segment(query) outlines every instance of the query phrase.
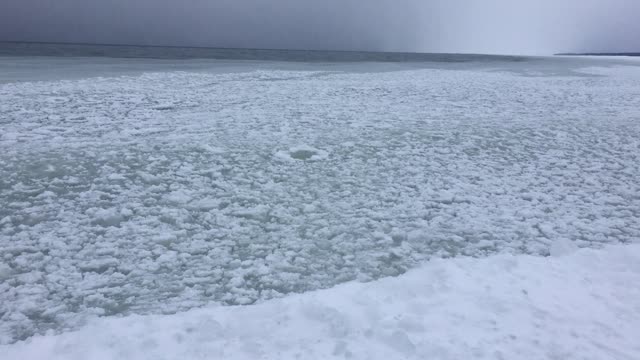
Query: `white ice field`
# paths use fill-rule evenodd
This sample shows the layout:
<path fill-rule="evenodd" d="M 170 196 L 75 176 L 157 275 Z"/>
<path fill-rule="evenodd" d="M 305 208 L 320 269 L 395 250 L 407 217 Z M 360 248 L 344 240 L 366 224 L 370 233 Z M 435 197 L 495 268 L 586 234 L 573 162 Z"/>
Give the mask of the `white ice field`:
<path fill-rule="evenodd" d="M 0 343 L 9 344 L 40 334 L 52 334 L 79 329 L 93 317 L 176 313 L 204 306 L 253 304 L 353 281 L 369 281 L 401 275 L 397 281 L 412 283 L 402 274 L 433 259 L 466 256 L 481 258 L 496 254 L 547 256 L 553 243 L 589 248 L 640 241 L 640 67 L 631 61 L 538 59 L 509 65 L 406 67 L 352 71 L 353 66 L 279 66 L 248 63 L 230 71 L 166 69 L 154 72 L 22 81 L 11 80 L 0 84 Z M 411 331 L 404 329 L 389 349 L 409 358 L 420 355 Z M 253 307 L 287 304 L 284 298 L 272 304 L 220 308 L 214 311 L 243 318 Z M 640 277 L 637 266 L 629 278 L 627 291 L 639 291 Z M 336 356 L 367 357 L 338 343 Z M 629 299 L 616 305 L 636 310 L 633 326 L 638 330 L 638 304 Z M 636 359 L 630 350 L 615 359 Z"/>

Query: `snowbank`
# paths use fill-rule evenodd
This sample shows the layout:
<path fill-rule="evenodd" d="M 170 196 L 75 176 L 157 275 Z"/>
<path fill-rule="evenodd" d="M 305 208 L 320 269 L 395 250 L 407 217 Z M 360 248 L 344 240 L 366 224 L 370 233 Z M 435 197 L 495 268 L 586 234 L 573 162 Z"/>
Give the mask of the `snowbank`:
<path fill-rule="evenodd" d="M 464 258 L 431 261 L 422 267 L 396 278 L 389 278 L 370 283 L 348 283 L 331 289 L 296 295 L 251 306 L 215 307 L 166 316 L 135 316 L 97 320 L 79 331 L 53 336 L 36 337 L 24 342 L 0 347 L 2 359 L 154 359 L 325 359 L 329 358 L 384 359 L 639 359 L 640 353 L 640 245 L 606 247 L 602 250 L 583 250 L 556 257 L 543 257 L 500 255 L 482 259 Z"/>

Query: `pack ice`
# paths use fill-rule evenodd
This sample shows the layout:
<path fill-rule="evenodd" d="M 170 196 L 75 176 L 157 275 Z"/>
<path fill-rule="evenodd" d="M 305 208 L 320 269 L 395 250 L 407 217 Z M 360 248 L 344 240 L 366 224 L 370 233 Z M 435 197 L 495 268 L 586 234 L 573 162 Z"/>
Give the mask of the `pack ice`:
<path fill-rule="evenodd" d="M 538 75 L 501 71 L 427 69 L 370 73 L 264 70 L 230 73 L 163 72 L 131 76 L 0 84 L 0 343 L 8 344 L 41 334 L 78 329 L 95 317 L 175 313 L 211 304 L 247 305 L 352 281 L 369 281 L 402 274 L 430 259 L 501 254 L 547 255 L 572 253 L 577 248 L 599 248 L 607 244 L 637 242 L 640 236 L 640 67 L 620 66 L 583 69 L 561 75 Z M 420 346 L 408 332 L 416 325 L 410 321 L 387 336 L 409 354 Z M 337 345 L 338 354 L 354 353 L 349 344 Z M 229 314 L 240 314 L 244 308 L 232 308 Z M 505 304 L 495 301 L 496 312 Z"/>

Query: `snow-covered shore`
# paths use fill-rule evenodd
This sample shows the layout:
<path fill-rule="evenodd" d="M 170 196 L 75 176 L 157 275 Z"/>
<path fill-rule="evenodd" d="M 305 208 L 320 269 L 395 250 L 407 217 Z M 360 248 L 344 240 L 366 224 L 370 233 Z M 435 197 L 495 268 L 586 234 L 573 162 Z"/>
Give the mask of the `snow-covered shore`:
<path fill-rule="evenodd" d="M 600 250 L 586 249 L 560 256 L 545 257 L 500 255 L 484 258 L 461 258 L 432 261 L 399 277 L 384 279 L 369 283 L 347 283 L 334 288 L 276 299 L 252 306 L 212 307 L 166 316 L 134 316 L 96 320 L 80 330 L 59 335 L 37 336 L 26 341 L 0 347 L 3 360 L 108 359 L 316 359 L 339 358 L 364 359 L 556 359 L 640 359 L 640 259 L 640 244 L 625 246 L 610 246 Z M 555 252 L 563 255 L 562 245 Z"/>

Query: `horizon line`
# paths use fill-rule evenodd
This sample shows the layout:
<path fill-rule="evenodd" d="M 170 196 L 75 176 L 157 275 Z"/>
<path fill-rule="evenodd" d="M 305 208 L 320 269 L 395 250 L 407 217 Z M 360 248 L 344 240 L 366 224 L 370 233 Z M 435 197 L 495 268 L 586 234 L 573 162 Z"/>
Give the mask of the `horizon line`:
<path fill-rule="evenodd" d="M 265 51 L 283 51 L 306 52 L 330 52 L 353 53 L 390 54 L 432 55 L 469 55 L 492 56 L 515 57 L 535 57 L 554 56 L 559 54 L 538 55 L 507 53 L 490 53 L 468 52 L 430 52 L 408 51 L 394 51 L 372 50 L 350 50 L 328 49 L 282 48 L 237 47 L 213 46 L 177 45 L 149 45 L 137 44 L 115 43 L 99 43 L 77 42 L 51 41 L 34 41 L 12 40 L 0 40 L 0 43 L 27 44 L 62 45 L 98 46 L 121 47 L 159 48 L 193 49 L 210 50 L 242 50 Z"/>

